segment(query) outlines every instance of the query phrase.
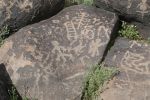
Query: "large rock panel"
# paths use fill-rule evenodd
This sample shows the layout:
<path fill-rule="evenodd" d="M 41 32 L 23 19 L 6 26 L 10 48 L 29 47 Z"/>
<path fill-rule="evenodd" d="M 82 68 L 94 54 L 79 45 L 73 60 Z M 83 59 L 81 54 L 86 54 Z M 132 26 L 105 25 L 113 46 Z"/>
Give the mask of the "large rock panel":
<path fill-rule="evenodd" d="M 62 9 L 64 4 L 64 0 L 0 0 L 0 27 L 7 25 L 14 31 L 15 30 L 25 26 L 28 24 L 47 18 L 55 14 L 61 9 Z"/>
<path fill-rule="evenodd" d="M 114 66 L 119 68 L 120 72 L 120 74 L 114 78 L 115 79 L 111 81 L 109 85 L 109 89 L 108 89 L 101 94 L 101 97 L 105 100 L 114 100 L 150 100 L 150 44 L 145 43 L 143 42 L 139 42 L 122 38 L 119 38 L 108 54 L 105 60 L 105 64 L 108 66 Z"/>
<path fill-rule="evenodd" d="M 103 54 L 110 39 L 111 34 L 118 21 L 118 19 L 114 13 L 109 12 L 92 7 L 88 7 L 81 5 L 75 6 L 67 8 L 62 11 L 57 15 L 49 19 L 33 25 L 23 28 L 9 38 L 7 40 L 0 50 L 1 54 L 0 58 L 0 62 L 4 63 L 9 74 L 13 82 L 21 95 L 25 95 L 31 98 L 36 98 L 39 100 L 79 100 L 81 96 L 82 88 L 82 84 L 85 72 L 88 70 L 89 66 L 96 64 L 102 59 Z"/>
<path fill-rule="evenodd" d="M 125 17 L 126 18 L 130 19 L 134 19 L 138 21 L 142 22 L 148 25 L 150 25 L 150 1 L 148 0 L 95 0 L 95 5 L 98 7 L 109 10 L 110 11 L 112 11 L 118 13 L 120 15 Z"/>

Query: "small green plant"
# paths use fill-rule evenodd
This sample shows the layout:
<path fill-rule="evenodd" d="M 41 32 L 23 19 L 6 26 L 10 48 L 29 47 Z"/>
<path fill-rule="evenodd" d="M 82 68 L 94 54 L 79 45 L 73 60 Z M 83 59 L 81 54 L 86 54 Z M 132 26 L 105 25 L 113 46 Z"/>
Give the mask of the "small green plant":
<path fill-rule="evenodd" d="M 142 40 L 142 38 L 139 34 L 138 30 L 137 30 L 136 26 L 127 24 L 127 23 L 123 21 L 122 23 L 122 27 L 120 31 L 119 32 L 120 36 L 134 40 Z"/>
<path fill-rule="evenodd" d="M 93 0 L 65 0 L 65 6 L 68 7 L 69 6 L 82 4 L 87 5 L 89 6 L 93 4 Z"/>
<path fill-rule="evenodd" d="M 89 73 L 86 78 L 86 79 L 83 91 L 82 100 L 95 100 L 98 95 L 99 92 L 102 92 L 104 84 L 106 84 L 104 83 L 109 81 L 109 79 L 110 79 L 119 72 L 115 69 L 117 68 L 114 68 L 110 67 L 112 68 L 105 67 L 102 65 L 96 65 Z"/>
<path fill-rule="evenodd" d="M 7 25 L 3 27 L 0 29 L 0 47 L 4 42 L 5 38 L 7 38 L 10 34 L 10 32 L 8 26 Z"/>
<path fill-rule="evenodd" d="M 18 96 L 15 88 L 13 86 L 10 91 L 9 89 L 8 91 L 10 98 L 10 100 L 18 100 Z"/>
<path fill-rule="evenodd" d="M 17 91 L 14 86 L 13 88 L 12 86 L 11 90 L 8 90 L 9 96 L 10 96 L 10 100 L 19 100 L 19 95 L 18 97 Z M 24 96 L 22 100 L 31 100 L 29 98 L 25 97 Z"/>

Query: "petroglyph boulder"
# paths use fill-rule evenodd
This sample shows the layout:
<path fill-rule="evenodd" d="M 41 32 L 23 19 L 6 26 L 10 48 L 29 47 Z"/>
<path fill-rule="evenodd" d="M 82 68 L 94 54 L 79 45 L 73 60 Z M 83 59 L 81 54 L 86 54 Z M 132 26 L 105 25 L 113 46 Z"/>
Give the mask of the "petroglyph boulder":
<path fill-rule="evenodd" d="M 55 14 L 63 7 L 64 1 L 65 0 L 0 0 L 0 27 L 7 25 L 12 29 L 18 29 L 27 25 L 28 24 L 39 21 L 46 18 L 51 16 Z"/>
<path fill-rule="evenodd" d="M 0 58 L 0 62 L 4 63 L 9 74 L 13 82 L 17 88 L 21 95 L 25 95 L 26 92 L 27 97 L 39 98 L 37 100 L 79 100 L 82 90 L 82 85 L 83 79 L 85 72 L 89 67 L 89 66 L 97 64 L 101 59 L 108 43 L 110 39 L 110 36 L 115 26 L 118 21 L 118 19 L 114 13 L 112 13 L 92 7 L 88 7 L 81 5 L 77 6 L 74 6 L 67 8 L 62 11 L 57 15 L 49 19 L 33 25 L 23 28 L 16 33 L 7 40 L 0 50 L 1 54 Z"/>
<path fill-rule="evenodd" d="M 115 79 L 111 81 L 109 85 L 109 89 L 108 89 L 101 94 L 101 97 L 105 100 L 114 100 L 150 100 L 150 44 L 149 44 L 142 42 L 131 41 L 123 38 L 119 38 L 108 54 L 105 60 L 105 63 L 109 66 L 115 66 L 119 68 L 120 72 L 120 74 L 114 78 Z"/>
<path fill-rule="evenodd" d="M 110 11 L 111 11 L 115 12 L 124 17 L 130 19 L 134 19 L 144 23 L 148 25 L 150 25 L 150 0 L 95 0 L 95 5 L 98 7 L 109 10 Z"/>

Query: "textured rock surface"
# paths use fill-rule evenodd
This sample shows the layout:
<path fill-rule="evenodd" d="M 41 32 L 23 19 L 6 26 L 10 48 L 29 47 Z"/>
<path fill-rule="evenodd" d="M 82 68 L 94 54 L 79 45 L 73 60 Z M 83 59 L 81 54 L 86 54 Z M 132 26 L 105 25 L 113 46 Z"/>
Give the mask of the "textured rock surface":
<path fill-rule="evenodd" d="M 98 7 L 112 11 L 116 12 L 121 15 L 126 17 L 127 18 L 132 18 L 142 22 L 146 24 L 150 25 L 150 1 L 148 0 L 95 0 L 95 5 Z"/>
<path fill-rule="evenodd" d="M 111 97 L 111 100 L 150 100 L 150 44 L 147 44 L 143 42 L 130 41 L 126 39 L 122 38 L 119 38 L 116 42 L 114 46 L 110 51 L 108 54 L 108 55 L 105 60 L 105 63 L 109 66 L 115 66 L 119 68 L 120 72 L 120 74 L 114 78 L 114 80 L 110 82 L 109 87 L 109 89 L 108 89 L 101 94 L 101 97 L 105 100 L 110 100 Z"/>
<path fill-rule="evenodd" d="M 138 31 L 140 35 L 141 36 L 145 39 L 148 40 L 146 39 L 150 40 L 150 27 L 148 26 L 146 26 L 140 23 L 135 22 L 131 23 L 136 26 Z"/>
<path fill-rule="evenodd" d="M 111 34 L 118 20 L 115 14 L 102 10 L 92 7 L 88 7 L 81 5 L 67 8 L 62 11 L 57 15 L 49 19 L 33 25 L 24 28 L 20 30 L 8 39 L 5 43 L 0 50 L 1 54 L 0 58 L 0 62 L 4 63 L 11 78 L 18 90 L 23 96 L 26 90 L 27 92 L 27 97 L 39 98 L 37 100 L 79 100 L 81 95 L 83 78 L 86 70 L 90 65 L 96 64 L 100 61 L 102 57 L 108 42 L 109 42 Z"/>
<path fill-rule="evenodd" d="M 14 30 L 14 29 L 18 29 L 30 23 L 41 20 L 47 17 L 49 17 L 57 13 L 63 6 L 63 4 L 64 0 L 0 0 L 0 27 L 7 25 L 11 27 L 10 28 Z"/>

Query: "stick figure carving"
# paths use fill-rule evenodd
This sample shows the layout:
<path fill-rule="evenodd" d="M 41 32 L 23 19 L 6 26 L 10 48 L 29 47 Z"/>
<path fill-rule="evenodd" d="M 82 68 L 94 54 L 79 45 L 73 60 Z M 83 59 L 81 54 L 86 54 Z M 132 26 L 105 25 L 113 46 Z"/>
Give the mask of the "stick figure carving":
<path fill-rule="evenodd" d="M 143 20 L 144 14 L 150 12 L 148 10 L 150 7 L 147 3 L 147 0 L 141 0 L 141 2 L 142 3 L 138 4 L 137 8 L 139 8 L 141 10 L 136 12 L 138 12 L 141 13 L 142 17 Z"/>

